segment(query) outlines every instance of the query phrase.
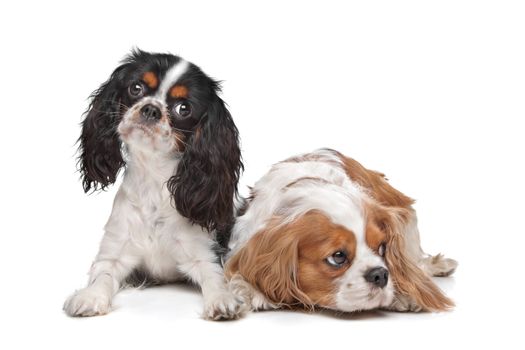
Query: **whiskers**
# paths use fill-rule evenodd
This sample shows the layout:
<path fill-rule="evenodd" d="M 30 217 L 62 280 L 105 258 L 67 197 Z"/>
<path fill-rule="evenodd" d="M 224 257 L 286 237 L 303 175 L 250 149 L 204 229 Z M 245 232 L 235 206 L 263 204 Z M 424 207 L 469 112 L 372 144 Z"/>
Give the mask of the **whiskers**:
<path fill-rule="evenodd" d="M 338 299 L 339 307 L 345 311 L 356 311 L 372 309 L 383 306 L 384 300 L 388 299 L 388 292 L 378 288 L 372 288 L 365 284 L 352 284 L 352 286 L 341 291 Z"/>
<path fill-rule="evenodd" d="M 164 109 L 162 119 L 159 123 L 150 125 L 140 122 L 138 114 L 142 104 L 135 104 L 131 106 L 126 105 L 119 101 L 107 99 L 102 99 L 95 105 L 91 106 L 91 110 L 106 115 L 105 121 L 108 128 L 106 129 L 112 133 L 118 134 L 122 137 L 128 137 L 133 130 L 139 130 L 149 137 L 154 138 L 158 137 L 166 140 L 170 138 L 180 147 L 188 147 L 190 143 L 186 142 L 189 136 L 195 133 L 195 129 L 185 129 L 175 126 L 173 121 L 170 117 L 168 110 Z M 108 106 L 111 106 L 108 111 Z"/>
<path fill-rule="evenodd" d="M 130 127 L 131 128 L 137 128 L 144 132 L 145 133 L 151 136 L 153 136 L 157 133 L 155 131 L 148 127 L 142 124 L 138 123 L 131 123 L 126 125 Z"/>
<path fill-rule="evenodd" d="M 176 132 L 175 131 L 174 135 L 177 142 L 178 143 L 179 143 L 185 146 L 186 148 L 189 144 L 186 142 L 185 142 L 183 138 Z"/>

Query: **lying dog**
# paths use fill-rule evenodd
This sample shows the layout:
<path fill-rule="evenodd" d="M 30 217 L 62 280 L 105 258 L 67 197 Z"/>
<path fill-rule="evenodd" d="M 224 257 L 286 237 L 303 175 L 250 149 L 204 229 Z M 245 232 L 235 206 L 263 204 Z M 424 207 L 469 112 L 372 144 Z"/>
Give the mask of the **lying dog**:
<path fill-rule="evenodd" d="M 240 212 L 231 236 L 225 271 L 240 294 L 245 293 L 251 300 L 253 310 L 298 306 L 308 308 L 321 307 L 349 312 L 378 308 L 402 311 L 435 311 L 446 310 L 454 305 L 431 280 L 430 276 L 448 276 L 454 272 L 458 262 L 440 255 L 428 256 L 421 250 L 416 215 L 412 205 L 414 201 L 389 185 L 383 174 L 366 169 L 357 162 L 335 151 L 325 149 L 289 159 L 277 164 L 255 184 L 250 197 Z"/>

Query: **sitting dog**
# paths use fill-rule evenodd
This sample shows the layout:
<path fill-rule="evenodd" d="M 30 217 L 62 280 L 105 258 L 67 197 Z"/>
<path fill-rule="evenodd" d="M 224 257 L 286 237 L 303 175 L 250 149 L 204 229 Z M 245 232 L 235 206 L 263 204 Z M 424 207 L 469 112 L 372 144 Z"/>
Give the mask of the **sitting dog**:
<path fill-rule="evenodd" d="M 110 309 L 112 298 L 130 276 L 146 276 L 150 280 L 158 282 L 189 280 L 201 287 L 204 300 L 204 317 L 208 319 L 230 319 L 238 317 L 242 311 L 242 301 L 229 291 L 215 251 L 217 244 L 232 225 L 237 184 L 242 165 L 237 129 L 224 103 L 218 95 L 219 85 L 195 65 L 171 54 L 154 54 L 136 50 L 129 55 L 102 86 L 92 94 L 92 100 L 83 122 L 79 148 L 79 165 L 85 191 L 103 189 L 115 182 L 120 169 L 125 168 L 122 184 L 118 190 L 99 250 L 90 270 L 88 286 L 76 292 L 65 301 L 64 310 L 70 316 L 88 316 L 106 314 Z"/>

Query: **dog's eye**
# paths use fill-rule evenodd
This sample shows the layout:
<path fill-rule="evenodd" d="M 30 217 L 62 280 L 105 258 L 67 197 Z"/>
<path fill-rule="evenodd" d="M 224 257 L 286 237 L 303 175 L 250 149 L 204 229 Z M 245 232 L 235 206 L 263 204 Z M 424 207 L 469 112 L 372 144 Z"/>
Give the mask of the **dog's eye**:
<path fill-rule="evenodd" d="M 326 262 L 332 266 L 336 267 L 340 267 L 348 261 L 347 254 L 343 251 L 338 251 L 329 256 L 326 260 Z"/>
<path fill-rule="evenodd" d="M 187 102 L 181 102 L 177 104 L 176 104 L 173 109 L 175 116 L 175 117 L 184 119 L 190 117 L 192 113 L 192 109 L 190 104 Z"/>
<path fill-rule="evenodd" d="M 378 254 L 382 257 L 384 257 L 386 252 L 386 245 L 387 244 L 383 243 L 379 246 L 378 250 Z"/>
<path fill-rule="evenodd" d="M 129 86 L 128 91 L 130 96 L 135 98 L 140 97 L 144 94 L 144 87 L 142 83 L 138 82 L 134 82 Z"/>

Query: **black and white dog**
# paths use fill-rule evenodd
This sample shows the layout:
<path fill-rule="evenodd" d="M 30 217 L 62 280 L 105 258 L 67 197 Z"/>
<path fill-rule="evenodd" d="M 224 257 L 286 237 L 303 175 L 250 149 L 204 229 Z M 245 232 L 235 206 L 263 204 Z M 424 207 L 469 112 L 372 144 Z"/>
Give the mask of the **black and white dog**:
<path fill-rule="evenodd" d="M 104 314 L 110 311 L 112 298 L 129 276 L 139 271 L 154 280 L 162 282 L 189 280 L 201 286 L 204 300 L 204 317 L 208 319 L 230 319 L 238 317 L 243 311 L 243 304 L 228 288 L 214 249 L 233 222 L 234 206 L 239 176 L 242 167 L 238 131 L 222 99 L 217 95 L 220 89 L 219 84 L 204 73 L 195 65 L 171 54 L 156 54 L 135 50 L 122 63 L 102 86 L 92 94 L 92 100 L 82 125 L 82 131 L 79 141 L 79 165 L 85 191 L 104 189 L 115 181 L 121 168 L 125 169 L 123 181 L 116 195 L 113 207 L 98 254 L 91 268 L 88 286 L 76 292 L 65 301 L 64 310 L 70 316 L 88 316 Z"/>

